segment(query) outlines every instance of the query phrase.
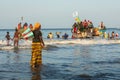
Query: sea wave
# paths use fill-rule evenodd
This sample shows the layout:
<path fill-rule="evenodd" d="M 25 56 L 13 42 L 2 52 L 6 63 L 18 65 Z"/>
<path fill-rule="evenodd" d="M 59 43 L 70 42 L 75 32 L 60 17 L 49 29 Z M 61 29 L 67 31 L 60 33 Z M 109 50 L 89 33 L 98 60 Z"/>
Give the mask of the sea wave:
<path fill-rule="evenodd" d="M 54 39 L 50 40 L 46 39 L 48 40 L 44 40 L 46 47 L 45 45 L 45 49 L 49 47 L 49 46 L 53 46 L 53 48 L 57 47 L 59 45 L 64 45 L 75 44 L 86 45 L 90 45 L 105 44 L 120 44 L 120 40 L 113 40 L 99 39 L 71 39 L 65 40 L 59 39 L 61 40 L 56 40 Z M 13 42 L 14 41 L 10 41 L 10 46 L 7 46 L 7 44 L 6 40 L 0 40 L 0 50 L 7 50 L 14 49 Z M 32 41 L 28 40 L 20 40 L 19 43 L 19 48 L 22 49 L 31 48 Z"/>
<path fill-rule="evenodd" d="M 45 43 L 50 45 L 51 43 L 51 45 L 54 44 L 75 44 L 88 45 L 102 44 L 119 44 L 120 42 L 120 40 L 113 40 L 99 39 L 95 40 L 97 39 L 70 39 L 68 40 L 46 40 Z"/>

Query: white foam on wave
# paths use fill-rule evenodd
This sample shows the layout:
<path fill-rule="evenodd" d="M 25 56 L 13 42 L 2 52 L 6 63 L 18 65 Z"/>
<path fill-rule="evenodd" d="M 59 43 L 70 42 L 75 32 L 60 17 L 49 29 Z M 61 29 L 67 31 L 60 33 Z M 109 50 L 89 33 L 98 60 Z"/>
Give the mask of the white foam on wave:
<path fill-rule="evenodd" d="M 49 44 L 77 44 L 88 45 L 101 44 L 119 44 L 120 42 L 120 40 L 113 40 L 99 39 L 100 40 L 92 39 L 72 39 L 68 40 L 49 40 L 51 41 L 48 40 L 44 43 Z"/>
<path fill-rule="evenodd" d="M 11 45 L 7 46 L 7 41 L 5 40 L 0 40 L 0 50 L 10 50 L 14 49 L 13 43 L 14 44 L 12 40 L 11 39 L 10 44 Z M 31 44 L 32 42 L 28 40 L 20 40 L 19 43 L 19 48 L 22 49 L 31 48 Z"/>
<path fill-rule="evenodd" d="M 85 45 L 89 45 L 104 44 L 120 44 L 120 40 L 113 40 L 99 39 L 75 39 L 61 40 L 56 40 L 52 39 L 54 40 L 44 40 L 46 46 L 49 45 L 60 45 L 65 44 L 63 45 L 69 44 L 67 45 L 72 44 L 76 44 Z M 19 48 L 22 49 L 31 48 L 32 41 L 28 40 L 20 40 L 19 43 Z M 6 41 L 4 40 L 0 40 L 0 50 L 9 50 L 14 49 L 13 42 L 13 41 L 10 42 L 10 46 L 6 46 Z"/>

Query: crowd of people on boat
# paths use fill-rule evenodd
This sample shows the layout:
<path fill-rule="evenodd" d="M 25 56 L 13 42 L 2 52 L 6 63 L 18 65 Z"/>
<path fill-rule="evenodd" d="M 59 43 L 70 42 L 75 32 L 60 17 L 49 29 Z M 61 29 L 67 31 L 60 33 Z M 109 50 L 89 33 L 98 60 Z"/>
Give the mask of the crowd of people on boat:
<path fill-rule="evenodd" d="M 92 21 L 88 20 L 88 22 L 85 18 L 85 20 L 80 22 L 81 23 L 77 23 L 75 22 L 72 27 L 72 31 L 73 33 L 77 33 L 77 32 L 86 30 L 90 28 L 93 28 L 94 27 Z"/>
<path fill-rule="evenodd" d="M 102 20 L 101 22 L 98 27 L 100 28 L 98 29 L 106 29 L 106 27 L 103 22 Z"/>
<path fill-rule="evenodd" d="M 85 19 L 84 21 L 82 21 L 80 23 L 77 23 L 76 22 L 73 24 L 71 31 L 72 32 L 72 38 L 85 38 L 85 37 L 88 37 L 88 35 L 87 34 L 92 34 L 94 26 L 93 24 L 92 21 L 88 20 Z M 90 36 L 90 35 L 89 35 Z"/>
<path fill-rule="evenodd" d="M 76 23 L 76 21 L 73 25 L 71 30 L 72 34 L 72 38 L 89 38 L 87 37 L 92 38 L 94 37 L 92 36 L 100 36 L 101 34 L 102 33 L 98 30 L 106 30 L 106 28 L 102 20 L 99 26 L 98 24 L 98 27 L 94 27 L 93 23 L 92 22 L 92 21 L 84 19 L 86 20 L 79 22 Z"/>

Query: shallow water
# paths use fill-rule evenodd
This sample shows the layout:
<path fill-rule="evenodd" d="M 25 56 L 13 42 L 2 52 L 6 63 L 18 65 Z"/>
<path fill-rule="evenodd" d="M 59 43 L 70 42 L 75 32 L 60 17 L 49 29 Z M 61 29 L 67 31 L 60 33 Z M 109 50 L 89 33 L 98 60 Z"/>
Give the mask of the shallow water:
<path fill-rule="evenodd" d="M 31 49 L 21 49 L 14 51 L 16 50 L 1 50 L 0 53 L 0 79 L 3 80 L 32 80 L 32 78 L 36 76 L 36 77 L 41 79 L 44 80 L 55 80 L 53 79 L 62 80 L 116 80 L 120 78 L 120 51 L 119 49 L 120 45 L 118 44 L 100 45 L 83 45 L 71 44 L 67 44 L 69 45 L 64 45 L 50 46 L 50 45 L 46 48 L 44 49 L 42 54 L 43 58 L 43 64 L 40 71 L 38 74 L 34 74 L 31 70 L 29 63 L 31 56 Z"/>
<path fill-rule="evenodd" d="M 14 50 L 13 46 L 6 47 L 5 44 L 5 42 L 0 41 L 0 49 L 1 47 L 0 54 L 0 80 L 119 80 L 120 78 L 120 41 L 118 40 L 81 40 L 77 39 L 73 40 L 70 39 L 66 40 L 56 40 L 58 39 L 52 40 L 51 41 L 46 39 L 45 40 L 46 46 L 43 50 L 42 52 L 42 56 L 43 64 L 42 64 L 40 69 L 38 68 L 35 69 L 31 68 L 29 63 L 31 58 L 31 41 L 27 41 L 27 42 L 22 41 L 20 42 L 21 44 L 19 49 L 15 50 Z"/>

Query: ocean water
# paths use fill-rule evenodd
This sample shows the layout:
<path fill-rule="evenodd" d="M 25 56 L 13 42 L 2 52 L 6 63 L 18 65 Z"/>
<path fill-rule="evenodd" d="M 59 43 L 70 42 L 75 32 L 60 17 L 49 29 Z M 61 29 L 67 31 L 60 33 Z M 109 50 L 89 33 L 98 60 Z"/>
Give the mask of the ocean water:
<path fill-rule="evenodd" d="M 31 69 L 29 62 L 30 62 L 31 56 L 31 41 L 29 40 L 20 40 L 19 45 L 19 49 L 14 49 L 13 47 L 13 43 L 12 41 L 10 42 L 11 46 L 6 46 L 6 42 L 5 37 L 7 31 L 9 31 L 12 38 L 13 36 L 14 30 L 10 29 L 1 29 L 0 32 L 0 80 L 120 80 L 120 40 L 108 40 L 97 37 L 94 39 L 71 39 L 71 30 L 69 29 L 42 29 L 43 37 L 44 41 L 46 45 L 42 52 L 42 56 L 43 64 L 42 64 L 40 69 Z M 57 32 L 61 32 L 61 37 L 65 32 L 69 34 L 69 39 L 65 40 L 60 38 L 61 39 L 57 39 L 55 33 Z M 117 32 L 120 34 L 120 29 L 114 28 L 110 28 L 106 30 L 107 34 L 109 32 L 111 33 L 112 31 Z M 47 34 L 51 31 L 54 35 L 54 39 L 51 40 L 47 39 Z"/>

